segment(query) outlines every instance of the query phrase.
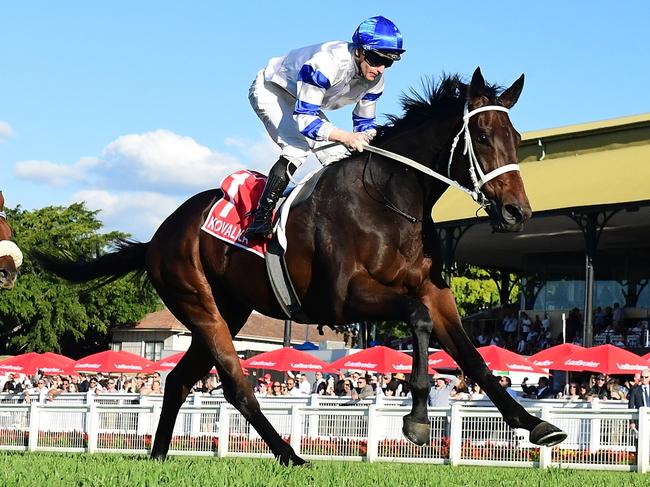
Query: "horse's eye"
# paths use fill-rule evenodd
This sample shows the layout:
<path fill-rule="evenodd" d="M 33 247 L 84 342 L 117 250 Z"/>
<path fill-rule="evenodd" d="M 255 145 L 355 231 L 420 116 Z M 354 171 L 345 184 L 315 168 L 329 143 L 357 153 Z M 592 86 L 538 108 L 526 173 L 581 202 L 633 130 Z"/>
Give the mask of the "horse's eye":
<path fill-rule="evenodd" d="M 489 138 L 487 134 L 485 133 L 479 133 L 477 137 L 477 141 L 482 144 L 488 145 L 489 143 Z"/>

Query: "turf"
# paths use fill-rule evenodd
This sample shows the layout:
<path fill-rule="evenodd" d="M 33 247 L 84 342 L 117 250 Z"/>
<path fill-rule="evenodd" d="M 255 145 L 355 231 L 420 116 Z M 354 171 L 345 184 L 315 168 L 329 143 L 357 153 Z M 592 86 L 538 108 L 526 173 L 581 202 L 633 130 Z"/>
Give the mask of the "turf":
<path fill-rule="evenodd" d="M 274 461 L 263 459 L 230 459 L 175 457 L 163 462 L 152 461 L 144 457 L 104 454 L 2 453 L 0 455 L 0 486 L 127 486 L 131 487 L 144 486 L 267 486 L 271 487 L 314 486 L 358 487 L 363 486 L 383 487 L 404 486 L 549 486 L 568 485 L 574 487 L 617 486 L 650 486 L 650 475 L 622 472 L 521 468 L 457 467 L 418 464 L 327 462 L 323 461 L 313 462 L 310 468 L 283 468 Z"/>

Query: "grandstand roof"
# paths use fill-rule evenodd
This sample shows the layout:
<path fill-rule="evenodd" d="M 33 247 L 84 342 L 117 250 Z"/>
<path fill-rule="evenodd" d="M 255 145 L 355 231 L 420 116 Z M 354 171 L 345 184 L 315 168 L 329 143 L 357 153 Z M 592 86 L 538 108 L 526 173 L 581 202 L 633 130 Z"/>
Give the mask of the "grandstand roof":
<path fill-rule="evenodd" d="M 484 212 L 476 218 L 476 204 L 462 192 L 449 189 L 432 209 L 433 219 L 441 226 L 472 225 L 459 242 L 456 255 L 458 261 L 488 266 L 564 274 L 571 271 L 579 273 L 584 269 L 584 240 L 581 230 L 569 214 L 578 211 L 618 211 L 607 223 L 600 239 L 597 268 L 606 273 L 627 276 L 641 265 L 645 274 L 650 262 L 650 135 L 650 113 L 552 129 L 534 131 L 523 134 L 520 151 L 521 171 L 534 214 L 521 234 L 493 234 Z"/>

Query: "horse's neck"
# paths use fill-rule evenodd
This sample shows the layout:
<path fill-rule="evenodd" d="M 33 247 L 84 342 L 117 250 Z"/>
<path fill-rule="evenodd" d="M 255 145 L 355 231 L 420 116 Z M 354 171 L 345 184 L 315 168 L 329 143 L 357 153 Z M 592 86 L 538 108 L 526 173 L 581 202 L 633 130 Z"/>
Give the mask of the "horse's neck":
<path fill-rule="evenodd" d="M 447 176 L 447 165 L 453 138 L 455 134 L 454 129 L 458 123 L 458 119 L 453 120 L 442 120 L 428 124 L 425 128 L 415 127 L 406 132 L 391 138 L 378 146 L 382 148 L 409 158 L 426 166 L 443 175 Z M 445 183 L 415 170 L 405 171 L 400 167 L 401 163 L 393 161 L 388 167 L 400 168 L 389 172 L 402 173 L 409 176 L 411 186 L 417 179 L 417 185 L 422 189 L 423 205 L 426 211 L 431 209 L 436 202 L 448 187 Z"/>

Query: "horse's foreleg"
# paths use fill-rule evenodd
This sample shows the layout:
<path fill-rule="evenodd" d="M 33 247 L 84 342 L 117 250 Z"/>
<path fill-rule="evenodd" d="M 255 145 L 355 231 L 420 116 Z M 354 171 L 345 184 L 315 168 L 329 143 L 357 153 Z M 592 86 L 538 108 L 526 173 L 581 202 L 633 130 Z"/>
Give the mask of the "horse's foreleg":
<path fill-rule="evenodd" d="M 410 388 L 412 399 L 412 411 L 403 418 L 403 434 L 411 441 L 420 446 L 430 442 L 430 425 L 427 408 L 427 402 L 430 385 L 428 371 L 428 347 L 433 326 L 427 307 L 417 300 L 408 304 L 410 311 L 408 320 L 414 341 L 412 372 L 410 378 Z"/>
<path fill-rule="evenodd" d="M 420 301 L 412 297 L 399 294 L 393 289 L 379 283 L 367 275 L 363 274 L 355 277 L 350 284 L 350 301 L 353 305 L 355 312 L 370 316 L 376 316 L 385 319 L 397 319 L 408 323 L 413 335 L 414 341 L 413 365 L 409 383 L 412 400 L 412 408 L 410 413 L 403 418 L 403 434 L 411 441 L 418 445 L 422 445 L 428 442 L 430 438 L 430 425 L 427 408 L 427 400 L 430 387 L 428 373 L 428 345 L 433 326 L 427 307 Z"/>
<path fill-rule="evenodd" d="M 432 284 L 428 284 L 426 293 L 423 300 L 430 312 L 433 325 L 433 331 L 445 349 L 454 359 L 467 375 L 471 376 L 481 387 L 499 410 L 507 424 L 514 428 L 522 428 L 530 431 L 530 441 L 535 444 L 546 446 L 551 446 L 560 442 L 566 438 L 566 434 L 556 427 L 528 413 L 498 382 L 495 376 L 491 372 L 463 329 L 453 296 L 450 290 L 437 288 Z"/>
<path fill-rule="evenodd" d="M 207 375 L 214 361 L 208 349 L 197 338 L 193 340 L 188 350 L 176 366 L 168 375 L 166 379 L 162 410 L 155 436 L 151 453 L 151 457 L 157 459 L 164 459 L 167 455 L 175 423 L 179 410 L 196 381 Z"/>

